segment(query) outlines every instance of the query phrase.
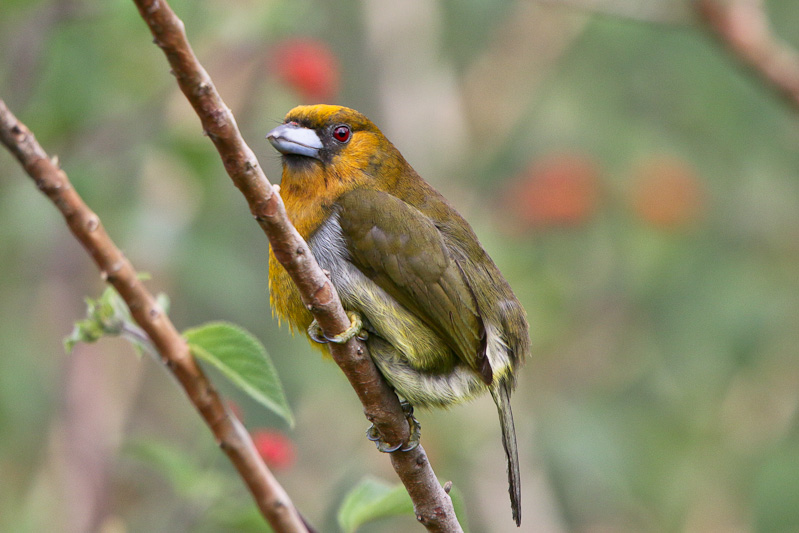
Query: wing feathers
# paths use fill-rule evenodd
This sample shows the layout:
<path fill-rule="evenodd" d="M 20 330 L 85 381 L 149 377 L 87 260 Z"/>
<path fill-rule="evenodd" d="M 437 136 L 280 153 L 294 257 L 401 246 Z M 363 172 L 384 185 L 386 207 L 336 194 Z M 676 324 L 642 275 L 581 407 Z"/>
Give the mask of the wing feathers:
<path fill-rule="evenodd" d="M 477 372 L 486 383 L 491 383 L 492 373 L 486 353 L 485 328 L 473 293 L 459 265 L 450 252 L 439 230 L 429 218 L 412 206 L 389 194 L 375 190 L 357 189 L 339 197 L 339 221 L 353 264 L 400 303 L 421 318 L 443 338 L 457 356 Z"/>

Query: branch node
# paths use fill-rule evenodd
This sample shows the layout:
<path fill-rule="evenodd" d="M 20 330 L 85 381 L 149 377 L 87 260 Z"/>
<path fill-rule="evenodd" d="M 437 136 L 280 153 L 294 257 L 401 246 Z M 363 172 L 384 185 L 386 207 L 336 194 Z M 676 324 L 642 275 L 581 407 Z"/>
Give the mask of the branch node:
<path fill-rule="evenodd" d="M 203 96 L 209 94 L 212 90 L 212 85 L 205 81 L 201 81 L 197 86 L 195 90 L 195 95 Z"/>
<path fill-rule="evenodd" d="M 223 128 L 228 124 L 228 120 L 231 115 L 229 109 L 225 107 L 214 109 L 208 112 L 208 115 L 211 119 L 215 128 Z"/>
<path fill-rule="evenodd" d="M 148 6 L 147 7 L 146 12 L 149 16 L 160 9 L 160 4 L 159 0 L 153 0 L 153 2 Z"/>
<path fill-rule="evenodd" d="M 325 282 L 314 292 L 312 301 L 314 306 L 317 308 L 321 308 L 329 304 L 335 297 L 335 291 L 329 279 L 325 278 Z"/>
<path fill-rule="evenodd" d="M 279 510 L 285 507 L 285 505 L 283 501 L 278 500 L 273 503 L 273 507 L 275 510 Z"/>
<path fill-rule="evenodd" d="M 96 231 L 99 227 L 100 223 L 99 219 L 96 215 L 88 218 L 86 222 L 86 228 L 88 232 L 92 232 Z"/>
<path fill-rule="evenodd" d="M 117 280 L 117 274 L 121 268 L 121 265 L 118 261 L 109 268 L 102 268 L 100 271 L 100 276 L 102 281 L 112 283 Z"/>

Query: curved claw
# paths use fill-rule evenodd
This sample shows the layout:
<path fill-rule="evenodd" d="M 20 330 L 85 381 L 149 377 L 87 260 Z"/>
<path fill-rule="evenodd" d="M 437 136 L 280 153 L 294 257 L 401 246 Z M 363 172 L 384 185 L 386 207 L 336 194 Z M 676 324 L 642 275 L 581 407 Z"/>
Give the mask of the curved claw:
<path fill-rule="evenodd" d="M 410 436 L 407 441 L 394 446 L 391 446 L 383 440 L 376 427 L 372 424 L 366 431 L 367 438 L 375 443 L 378 450 L 385 453 L 391 453 L 395 451 L 400 451 L 407 452 L 413 450 L 420 444 L 421 430 L 421 425 L 413 415 L 413 407 L 406 401 L 402 401 L 401 405 L 410 426 Z"/>
<path fill-rule="evenodd" d="M 321 344 L 325 344 L 329 342 L 325 337 L 323 332 L 317 321 L 314 319 L 308 328 L 307 331 L 308 336 L 315 342 Z"/>
<path fill-rule="evenodd" d="M 315 319 L 312 322 L 307 331 L 310 338 L 317 343 L 324 344 L 331 342 L 339 344 L 343 344 L 352 338 L 357 336 L 360 340 L 366 340 L 361 336 L 366 334 L 363 328 L 363 321 L 359 314 L 354 312 L 348 312 L 351 323 L 347 329 L 341 333 L 332 337 L 326 336 Z"/>
<path fill-rule="evenodd" d="M 413 406 L 405 400 L 401 404 L 404 411 L 410 427 L 410 433 L 411 433 L 406 445 L 401 450 L 405 452 L 415 449 L 420 444 L 421 432 L 421 425 L 413 415 Z"/>
<path fill-rule="evenodd" d="M 400 443 L 394 446 L 390 446 L 384 441 L 382 439 L 379 433 L 374 425 L 371 425 L 366 432 L 367 438 L 371 441 L 375 442 L 377 449 L 382 452 L 387 453 L 391 453 L 400 449 L 403 445 L 403 443 Z"/>
<path fill-rule="evenodd" d="M 391 447 L 383 446 L 385 447 L 378 447 L 378 448 L 381 452 L 388 453 L 392 453 L 398 450 L 402 447 L 402 443 L 398 444 L 398 445 Z M 404 449 L 401 451 L 405 451 Z"/>

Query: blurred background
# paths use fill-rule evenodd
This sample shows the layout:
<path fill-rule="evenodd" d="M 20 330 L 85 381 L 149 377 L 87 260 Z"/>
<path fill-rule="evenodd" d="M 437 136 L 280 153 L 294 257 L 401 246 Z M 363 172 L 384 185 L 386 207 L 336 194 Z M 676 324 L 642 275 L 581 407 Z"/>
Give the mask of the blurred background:
<path fill-rule="evenodd" d="M 521 373 L 514 404 L 523 476 L 523 532 L 799 532 L 799 274 L 799 122 L 796 109 L 748 71 L 715 39 L 689 0 L 447 0 L 435 1 L 173 0 L 192 43 L 273 183 L 280 179 L 280 161 L 263 137 L 295 104 L 341 103 L 368 114 L 416 168 L 466 216 L 528 310 L 534 354 Z M 181 330 L 213 319 L 239 323 L 261 338 L 275 362 L 298 421 L 293 430 L 211 372 L 215 383 L 239 412 L 277 476 L 306 517 L 322 531 L 336 531 L 336 512 L 345 494 L 367 474 L 395 483 L 389 461 L 366 440 L 361 406 L 338 368 L 270 317 L 267 282 L 268 243 L 180 92 L 132 1 L 2 0 L 0 7 L 0 96 L 59 162 L 137 269 L 150 273 L 149 288 L 171 297 L 171 318 Z M 20 532 L 259 531 L 264 529 L 240 481 L 169 373 L 116 338 L 63 353 L 62 340 L 104 287 L 96 270 L 56 212 L 6 151 L 0 154 L 0 530 Z M 419 412 L 425 447 L 438 474 L 463 492 L 470 531 L 514 531 L 507 496 L 505 465 L 495 408 L 487 396 L 446 412 Z M 776 35 L 799 48 L 799 5 L 793 0 L 769 0 L 764 4 Z M 365 526 L 371 532 L 421 530 L 410 516 Z"/>

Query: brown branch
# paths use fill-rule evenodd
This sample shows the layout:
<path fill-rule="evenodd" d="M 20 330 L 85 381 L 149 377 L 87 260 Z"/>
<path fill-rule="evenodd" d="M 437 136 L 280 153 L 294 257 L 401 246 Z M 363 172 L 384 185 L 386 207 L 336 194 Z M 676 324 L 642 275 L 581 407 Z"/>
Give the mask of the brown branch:
<path fill-rule="evenodd" d="M 243 478 L 262 513 L 277 532 L 307 532 L 302 519 L 286 493 L 269 471 L 255 449 L 250 436 L 238 420 L 224 406 L 218 394 L 191 355 L 185 341 L 151 294 L 144 286 L 132 265 L 115 245 L 105 230 L 99 218 L 82 200 L 55 159 L 48 156 L 25 125 L 18 120 L 0 99 L 0 140 L 19 161 L 38 187 L 62 213 L 70 230 L 96 263 L 103 279 L 114 286 L 128 306 L 135 321 L 147 334 L 167 367 L 175 376 L 215 436 L 219 444 Z"/>
<path fill-rule="evenodd" d="M 699 15 L 726 49 L 772 87 L 792 105 L 799 109 L 799 54 L 785 43 L 775 37 L 771 30 L 762 0 L 696 0 L 696 8 Z"/>
<path fill-rule="evenodd" d="M 155 42 L 165 54 L 180 88 L 198 114 L 206 134 L 215 145 L 230 177 L 248 201 L 252 213 L 268 237 L 277 258 L 286 269 L 298 287 L 304 302 L 326 334 L 332 336 L 344 331 L 350 325 L 334 287 L 319 267 L 308 246 L 288 220 L 282 200 L 265 176 L 253 153 L 243 140 L 231 112 L 221 99 L 208 75 L 195 56 L 187 40 L 183 23 L 164 0 L 134 0 L 142 17 L 150 28 Z M 351 383 L 363 405 L 366 417 L 374 423 L 386 443 L 405 443 L 409 437 L 409 427 L 396 396 L 379 374 L 362 342 L 352 339 L 346 345 L 330 344 L 331 354 Z M 431 531 L 461 531 L 449 497 L 438 482 L 423 450 L 420 446 L 409 452 L 395 452 L 391 454 L 392 464 L 413 500 L 417 519 Z"/>

